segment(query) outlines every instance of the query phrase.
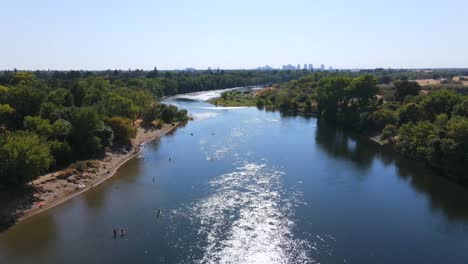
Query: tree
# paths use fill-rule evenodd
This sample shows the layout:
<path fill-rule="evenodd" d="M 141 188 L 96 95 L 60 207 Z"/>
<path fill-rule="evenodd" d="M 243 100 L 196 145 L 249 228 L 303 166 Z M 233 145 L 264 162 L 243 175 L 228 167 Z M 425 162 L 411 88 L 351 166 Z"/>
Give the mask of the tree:
<path fill-rule="evenodd" d="M 49 146 L 37 135 L 31 132 L 21 131 L 14 132 L 7 132 L 0 140 L 0 182 L 6 185 L 21 185 L 35 179 L 38 176 L 45 172 L 53 162 L 53 159 L 50 153 Z"/>
<path fill-rule="evenodd" d="M 310 100 L 307 100 L 305 103 L 304 112 L 307 113 L 311 113 L 313 112 L 313 108 L 312 103 Z"/>
<path fill-rule="evenodd" d="M 443 129 L 445 128 L 447 124 L 449 119 L 447 114 L 443 113 L 445 114 L 439 114 L 435 119 L 433 123 L 438 127 L 438 128 Z"/>
<path fill-rule="evenodd" d="M 345 88 L 351 83 L 352 79 L 345 77 L 337 77 L 335 78 L 329 78 L 321 79 L 318 84 L 316 91 L 316 97 L 319 107 L 319 112 L 325 117 L 331 119 L 336 119 L 337 110 L 340 104 L 343 100 L 345 93 Z"/>
<path fill-rule="evenodd" d="M 447 132 L 448 136 L 458 143 L 463 144 L 467 147 L 468 147 L 468 118 L 459 116 L 458 116 L 449 120 L 447 124 Z"/>
<path fill-rule="evenodd" d="M 45 101 L 50 102 L 56 105 L 65 106 L 72 106 L 73 102 L 73 97 L 69 90 L 63 89 L 55 89 L 48 94 Z"/>
<path fill-rule="evenodd" d="M 382 130 L 385 126 L 389 125 L 393 125 L 397 124 L 398 120 L 396 116 L 395 112 L 384 108 L 373 112 L 369 114 L 368 119 L 369 124 L 370 122 L 370 127 L 378 131 Z"/>
<path fill-rule="evenodd" d="M 104 150 L 106 147 L 111 146 L 114 138 L 114 134 L 111 128 L 108 126 L 102 123 L 102 121 L 101 120 L 101 125 L 96 129 L 94 131 L 95 136 L 99 139 L 100 145 L 100 149 L 98 149 L 99 152 Z"/>
<path fill-rule="evenodd" d="M 85 84 L 82 82 L 84 81 L 78 81 L 74 82 L 70 92 L 72 96 L 74 105 L 79 107 L 82 106 L 85 96 L 86 98 Z"/>
<path fill-rule="evenodd" d="M 152 122 L 160 117 L 160 113 L 161 105 L 158 103 L 153 103 L 149 105 L 143 110 L 142 115 L 143 122 L 146 124 L 151 124 Z"/>
<path fill-rule="evenodd" d="M 258 98 L 256 104 L 257 108 L 262 109 L 263 109 L 263 108 L 265 104 L 264 100 L 260 98 Z"/>
<path fill-rule="evenodd" d="M 34 117 L 39 111 L 40 107 L 44 94 L 37 90 L 30 87 L 11 87 L 8 92 L 6 101 L 15 111 L 15 124 L 19 127 L 21 126 L 24 117 L 29 115 Z"/>
<path fill-rule="evenodd" d="M 45 138 L 50 138 L 52 134 L 52 127 L 49 121 L 50 120 L 39 118 L 41 117 L 33 116 L 26 116 L 24 119 L 24 125 L 23 125 L 25 129 L 36 133 L 37 134 L 44 137 Z"/>
<path fill-rule="evenodd" d="M 86 107 L 78 110 L 76 116 L 72 122 L 72 128 L 71 137 L 72 147 L 78 158 L 91 156 L 102 150 L 109 145 L 109 141 L 112 142 L 112 137 L 106 129 L 100 117 L 95 109 L 90 107 Z M 106 135 L 111 138 L 105 138 Z M 112 132 L 109 127 L 110 133 Z"/>
<path fill-rule="evenodd" d="M 4 86 L 0 85 L 0 104 L 4 103 L 6 101 L 6 97 L 8 93 L 9 90 L 10 89 Z"/>
<path fill-rule="evenodd" d="M 436 127 L 428 121 L 422 121 L 424 122 L 413 123 L 409 123 L 405 124 L 400 128 L 399 139 L 397 146 L 400 151 L 406 155 L 418 157 L 427 159 L 431 155 L 432 149 L 431 144 L 432 140 L 437 139 Z"/>
<path fill-rule="evenodd" d="M 164 95 L 172 95 L 177 93 L 179 88 L 178 85 L 177 81 L 176 81 L 172 79 L 165 78 L 164 80 L 163 78 L 164 90 Z M 167 71 L 166 73 L 168 73 Z"/>
<path fill-rule="evenodd" d="M 437 115 L 444 113 L 450 115 L 455 105 L 459 104 L 462 100 L 461 96 L 453 91 L 445 89 L 441 89 L 431 93 L 423 98 L 422 105 L 426 114 L 430 120 L 434 120 Z"/>
<path fill-rule="evenodd" d="M 66 139 L 70 134 L 72 130 L 72 126 L 70 122 L 66 120 L 62 119 L 57 119 L 52 125 L 52 133 L 54 138 L 62 141 Z"/>
<path fill-rule="evenodd" d="M 123 88 L 125 89 L 120 89 L 116 92 L 121 96 L 127 98 L 132 101 L 132 109 L 137 115 L 141 115 L 141 113 L 145 108 L 147 106 L 153 102 L 154 100 L 154 95 L 153 95 L 147 91 L 136 91 L 133 89 L 127 88 Z"/>
<path fill-rule="evenodd" d="M 134 115 L 136 111 L 135 107 L 130 99 L 120 96 L 116 94 L 110 94 L 106 99 L 104 104 L 105 112 L 108 116 L 118 116 L 130 118 L 134 119 Z"/>
<path fill-rule="evenodd" d="M 52 122 L 54 122 L 64 116 L 64 107 L 60 105 L 57 105 L 51 102 L 43 102 L 40 107 L 39 114 L 42 118 L 47 119 Z"/>
<path fill-rule="evenodd" d="M 465 98 L 464 100 L 453 107 L 452 115 L 454 116 L 457 115 L 461 116 L 468 117 L 468 98 Z"/>
<path fill-rule="evenodd" d="M 421 86 L 416 82 L 405 80 L 401 80 L 403 81 L 398 81 L 394 82 L 395 90 L 395 99 L 399 101 L 403 101 L 404 100 L 406 96 L 413 96 L 418 95 L 419 91 L 421 90 Z"/>
<path fill-rule="evenodd" d="M 425 114 L 424 110 L 419 104 L 413 103 L 409 103 L 402 106 L 398 109 L 399 122 L 400 124 L 404 124 L 410 122 L 416 122 L 420 120 L 424 120 L 425 118 Z"/>
<path fill-rule="evenodd" d="M 72 151 L 71 147 L 68 142 L 59 141 L 57 140 L 52 140 L 54 141 L 49 141 L 47 144 L 49 145 L 50 151 L 55 161 L 55 165 L 60 166 L 67 165 L 71 160 L 72 162 Z"/>
<path fill-rule="evenodd" d="M 11 127 L 11 126 L 13 122 L 15 110 L 12 108 L 7 104 L 4 105 L 0 104 L 0 127 L 3 126 L 6 128 Z"/>
<path fill-rule="evenodd" d="M 148 72 L 148 75 L 147 73 L 146 78 L 157 78 L 159 76 L 159 72 L 155 66 L 153 70 L 153 71 Z"/>
<path fill-rule="evenodd" d="M 114 142 L 124 144 L 130 144 L 132 139 L 136 136 L 136 130 L 135 128 L 131 126 L 132 122 L 131 120 L 125 118 L 119 117 L 111 117 L 105 119 L 105 123 L 111 128 L 114 134 Z"/>
<path fill-rule="evenodd" d="M 374 98 L 378 90 L 377 84 L 377 80 L 374 76 L 370 75 L 363 75 L 365 76 L 358 77 L 352 80 L 349 86 L 345 88 L 345 93 L 348 100 L 352 99 L 356 99 L 360 104 L 367 104 L 370 99 Z"/>
<path fill-rule="evenodd" d="M 33 73 L 29 72 L 16 72 L 14 74 L 10 80 L 10 84 L 14 86 L 29 86 L 33 84 L 36 80 L 36 78 Z"/>
<path fill-rule="evenodd" d="M 161 118 L 165 123 L 169 123 L 173 122 L 177 114 L 177 109 L 175 106 L 171 105 L 162 105 Z"/>

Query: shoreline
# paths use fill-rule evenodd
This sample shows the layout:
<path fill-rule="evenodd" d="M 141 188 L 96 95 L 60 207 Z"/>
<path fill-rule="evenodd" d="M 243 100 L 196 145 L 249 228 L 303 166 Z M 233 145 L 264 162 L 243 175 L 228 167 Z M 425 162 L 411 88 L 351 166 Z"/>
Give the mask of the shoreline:
<path fill-rule="evenodd" d="M 12 226 L 26 219 L 59 205 L 101 184 L 115 175 L 119 168 L 133 158 L 140 154 L 144 145 L 161 137 L 173 131 L 179 126 L 180 122 L 174 123 L 174 125 L 166 124 L 161 129 L 138 127 L 137 135 L 132 141 L 131 147 L 126 150 L 120 149 L 106 152 L 103 158 L 81 161 L 75 163 L 61 170 L 43 175 L 39 177 L 30 184 L 36 188 L 32 196 L 39 202 L 35 202 L 27 209 L 16 209 L 12 216 L 12 222 L 7 228 Z M 11 206 L 18 206 L 19 200 L 11 202 Z M 82 167 L 84 163 L 85 168 Z"/>

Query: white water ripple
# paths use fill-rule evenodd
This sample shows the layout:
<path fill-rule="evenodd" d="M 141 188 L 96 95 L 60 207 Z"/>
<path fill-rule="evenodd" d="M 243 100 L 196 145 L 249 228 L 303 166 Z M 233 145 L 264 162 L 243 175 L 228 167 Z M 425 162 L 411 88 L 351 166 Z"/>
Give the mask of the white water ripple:
<path fill-rule="evenodd" d="M 311 247 L 307 241 L 294 238 L 292 230 L 294 226 L 292 219 L 293 211 L 296 201 L 291 195 L 285 191 L 282 185 L 283 172 L 270 169 L 264 164 L 247 163 L 239 167 L 233 172 L 222 175 L 210 181 L 210 186 L 213 191 L 212 195 L 196 203 L 192 208 L 192 216 L 199 221 L 200 225 L 198 233 L 201 237 L 206 237 L 206 243 L 203 243 L 203 255 L 197 263 L 245 263 L 249 264 L 258 263 L 314 263 L 309 254 Z"/>

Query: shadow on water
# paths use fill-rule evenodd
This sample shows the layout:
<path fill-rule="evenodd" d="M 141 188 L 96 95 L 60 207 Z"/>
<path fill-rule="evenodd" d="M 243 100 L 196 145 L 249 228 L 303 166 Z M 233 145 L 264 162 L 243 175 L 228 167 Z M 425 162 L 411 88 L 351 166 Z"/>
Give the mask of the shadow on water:
<path fill-rule="evenodd" d="M 399 156 L 394 159 L 397 169 L 398 176 L 407 181 L 413 188 L 415 190 L 427 196 L 431 210 L 435 212 L 441 212 L 448 220 L 457 221 L 462 221 L 468 223 L 468 195 L 467 188 L 450 181 L 435 173 L 422 162 L 412 160 Z"/>
<path fill-rule="evenodd" d="M 321 149 L 334 158 L 351 161 L 359 168 L 367 171 L 371 168 L 375 160 L 379 160 L 386 166 L 394 165 L 398 176 L 410 185 L 413 189 L 427 197 L 430 208 L 433 212 L 440 212 L 448 220 L 468 223 L 468 195 L 467 188 L 446 179 L 432 170 L 422 161 L 407 158 L 395 152 L 392 148 L 386 147 L 381 147 L 373 143 L 367 138 L 345 128 L 337 127 L 322 120 L 317 120 L 316 143 Z"/>
<path fill-rule="evenodd" d="M 317 120 L 316 137 L 316 142 L 319 147 L 332 157 L 339 159 L 350 160 L 361 169 L 368 170 L 372 165 L 374 159 L 380 152 L 379 148 L 374 146 L 367 140 L 363 139 L 363 137 L 352 131 L 350 131 L 344 128 L 334 126 L 322 120 Z"/>
<path fill-rule="evenodd" d="M 0 249 L 2 248 L 7 249 L 4 251 L 11 255 L 22 256 L 26 252 L 30 253 L 35 252 L 40 252 L 49 249 L 56 240 L 58 236 L 57 224 L 55 221 L 54 217 L 44 217 L 40 216 L 24 220 L 26 221 L 32 221 L 36 224 L 23 224 L 20 229 L 16 226 L 12 227 L 9 231 L 4 233 L 4 238 L 0 242 Z M 2 255 L 1 250 L 0 255 Z"/>
<path fill-rule="evenodd" d="M 4 188 L 0 186 L 0 233 L 6 230 L 12 226 L 21 215 L 17 213 L 17 210 L 21 210 L 24 209 L 29 208 L 35 203 L 39 201 L 34 195 L 35 189 L 29 186 L 24 187 L 26 188 L 12 189 L 7 188 L 9 187 L 4 187 Z"/>

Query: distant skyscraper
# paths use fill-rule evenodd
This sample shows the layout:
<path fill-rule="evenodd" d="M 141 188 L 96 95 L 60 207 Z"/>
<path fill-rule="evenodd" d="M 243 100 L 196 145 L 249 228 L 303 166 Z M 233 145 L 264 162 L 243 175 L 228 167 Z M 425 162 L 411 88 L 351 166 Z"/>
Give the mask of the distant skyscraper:
<path fill-rule="evenodd" d="M 333 67 L 331 66 L 329 66 L 329 71 L 333 71 Z"/>
<path fill-rule="evenodd" d="M 300 70 L 300 64 L 298 64 L 296 69 L 299 70 Z"/>
<path fill-rule="evenodd" d="M 304 64 L 303 69 L 306 70 L 308 69 L 307 64 Z"/>
<path fill-rule="evenodd" d="M 283 65 L 282 68 L 284 70 L 296 70 L 296 67 L 290 64 L 286 65 Z"/>
<path fill-rule="evenodd" d="M 311 64 L 309 64 L 309 71 L 313 71 L 313 65 Z"/>
<path fill-rule="evenodd" d="M 266 71 L 273 70 L 273 67 L 272 67 L 268 65 L 264 65 L 266 66 L 261 66 L 256 69 L 258 70 L 262 70 Z M 284 69 L 284 66 L 283 67 Z"/>
<path fill-rule="evenodd" d="M 322 63 L 320 68 L 322 72 L 323 71 L 325 70 L 325 65 L 323 64 Z"/>

